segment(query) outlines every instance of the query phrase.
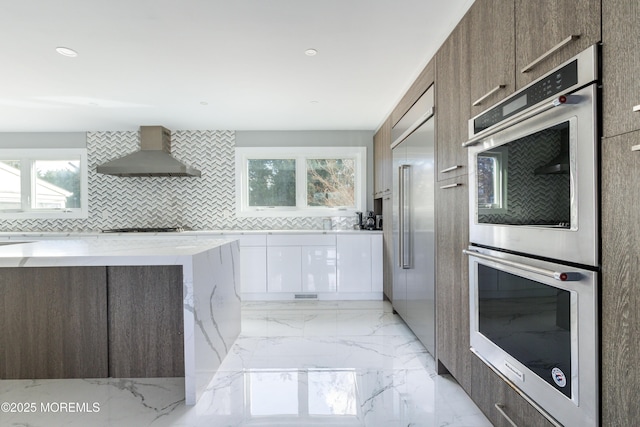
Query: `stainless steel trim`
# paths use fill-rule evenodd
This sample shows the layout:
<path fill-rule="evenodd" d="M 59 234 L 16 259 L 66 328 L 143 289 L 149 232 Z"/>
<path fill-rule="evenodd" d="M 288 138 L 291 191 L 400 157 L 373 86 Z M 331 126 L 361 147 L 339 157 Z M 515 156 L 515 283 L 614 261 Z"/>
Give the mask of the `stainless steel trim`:
<path fill-rule="evenodd" d="M 416 120 L 412 125 L 393 141 L 391 145 L 391 149 L 392 149 L 399 144 L 425 122 L 434 116 L 435 111 L 435 107 L 430 107 L 427 111 Z"/>
<path fill-rule="evenodd" d="M 478 99 L 474 102 L 472 104 L 474 107 L 479 105 L 488 98 L 497 92 L 506 87 L 506 85 L 502 84 L 500 84 Z"/>
<path fill-rule="evenodd" d="M 519 427 L 513 421 L 506 413 L 504 410 L 504 405 L 497 403 L 496 402 L 494 406 L 502 416 L 514 427 Z"/>
<path fill-rule="evenodd" d="M 461 165 L 454 165 L 454 166 L 441 170 L 440 173 L 447 173 L 458 169 L 464 167 Z"/>
<path fill-rule="evenodd" d="M 453 184 L 446 185 L 444 186 L 440 186 L 440 189 L 447 189 L 454 188 L 464 185 L 461 183 L 455 183 Z"/>
<path fill-rule="evenodd" d="M 633 107 L 633 112 L 640 112 L 640 104 Z"/>
<path fill-rule="evenodd" d="M 580 35 L 570 35 L 555 46 L 536 59 L 528 65 L 521 70 L 521 73 L 526 73 L 534 69 L 537 65 L 562 48 L 573 41 L 580 38 Z"/>
<path fill-rule="evenodd" d="M 463 248 L 463 253 L 471 256 L 509 266 L 522 270 L 552 278 L 558 281 L 564 282 L 573 281 L 580 281 L 582 278 L 582 274 L 575 272 L 560 272 L 541 268 L 532 266 L 515 261 L 511 261 L 497 257 L 480 253 L 480 252 L 464 249 Z"/>
<path fill-rule="evenodd" d="M 402 245 L 401 258 L 401 263 L 400 267 L 403 269 L 407 269 L 411 268 L 411 262 L 412 258 L 411 249 L 411 245 L 406 243 L 407 241 L 404 236 L 407 230 L 405 230 L 407 224 L 411 225 L 411 220 L 409 216 L 411 212 L 405 208 L 411 203 L 407 201 L 407 175 L 411 168 L 411 165 L 402 165 L 401 168 L 402 173 L 401 177 L 402 183 L 401 214 L 402 227 L 400 229 Z"/>
<path fill-rule="evenodd" d="M 565 105 L 557 98 L 554 99 L 522 114 L 514 116 L 487 130 L 487 131 L 478 133 L 468 141 L 462 144 L 463 147 L 469 147 L 475 145 L 488 136 L 498 132 L 521 122 L 557 106 Z"/>

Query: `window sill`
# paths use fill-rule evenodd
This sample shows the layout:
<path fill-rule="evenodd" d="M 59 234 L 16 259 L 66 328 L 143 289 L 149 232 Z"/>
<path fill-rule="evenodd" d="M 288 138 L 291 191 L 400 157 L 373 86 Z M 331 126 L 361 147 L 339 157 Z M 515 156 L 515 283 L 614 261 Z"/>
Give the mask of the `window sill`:
<path fill-rule="evenodd" d="M 240 211 L 237 211 L 236 216 L 239 217 L 257 217 L 261 218 L 282 217 L 349 217 L 354 215 L 358 211 L 354 208 L 336 209 L 338 208 L 324 209 L 294 209 L 286 210 L 265 208 L 263 209 L 256 209 Z"/>

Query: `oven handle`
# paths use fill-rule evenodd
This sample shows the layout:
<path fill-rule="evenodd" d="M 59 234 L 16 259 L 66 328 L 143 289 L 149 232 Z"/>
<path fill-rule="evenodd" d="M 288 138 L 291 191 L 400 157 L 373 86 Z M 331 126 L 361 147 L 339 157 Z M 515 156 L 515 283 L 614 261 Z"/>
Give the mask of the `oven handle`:
<path fill-rule="evenodd" d="M 478 258 L 499 263 L 505 265 L 507 265 L 522 270 L 546 276 L 559 281 L 579 281 L 582 279 L 582 275 L 577 272 L 559 272 L 555 271 L 532 266 L 518 262 L 506 260 L 501 258 L 483 254 L 477 251 L 464 249 L 463 253 L 470 256 L 474 256 Z"/>
<path fill-rule="evenodd" d="M 576 104 L 583 98 L 577 95 L 562 95 L 531 110 L 508 119 L 491 129 L 480 133 L 461 145 L 466 148 L 475 145 L 488 136 L 512 126 L 555 107 L 567 104 Z"/>

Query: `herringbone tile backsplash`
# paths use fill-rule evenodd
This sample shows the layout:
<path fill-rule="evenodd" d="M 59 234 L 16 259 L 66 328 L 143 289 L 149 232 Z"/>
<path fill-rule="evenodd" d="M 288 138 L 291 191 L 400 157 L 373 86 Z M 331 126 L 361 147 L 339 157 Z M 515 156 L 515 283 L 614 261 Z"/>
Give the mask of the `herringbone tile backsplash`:
<path fill-rule="evenodd" d="M 111 228 L 185 226 L 198 230 L 211 229 L 321 229 L 323 218 L 309 217 L 283 218 L 238 218 L 235 214 L 235 131 L 177 131 L 172 133 L 172 154 L 178 159 L 202 172 L 202 178 L 176 177 L 117 177 L 95 173 L 96 166 L 140 149 L 138 131 L 124 132 L 87 132 L 89 204 L 89 214 L 87 219 L 63 219 L 49 220 L 37 219 L 0 221 L 0 231 L 95 231 Z M 339 228 L 348 228 L 354 219 L 334 217 L 334 223 Z"/>

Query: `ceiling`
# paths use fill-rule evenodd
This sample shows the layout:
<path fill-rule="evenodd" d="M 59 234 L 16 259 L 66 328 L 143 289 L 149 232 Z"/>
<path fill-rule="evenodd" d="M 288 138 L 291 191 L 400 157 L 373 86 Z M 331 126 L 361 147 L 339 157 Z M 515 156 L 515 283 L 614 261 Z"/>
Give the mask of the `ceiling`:
<path fill-rule="evenodd" d="M 3 57 L 0 87 L 0 132 L 135 130 L 141 125 L 162 125 L 174 130 L 376 130 L 474 0 L 24 0 L 3 2 L 0 24 Z M 78 51 L 75 58 L 61 56 L 55 49 L 62 46 Z M 317 49 L 316 56 L 306 56 L 306 49 Z"/>

